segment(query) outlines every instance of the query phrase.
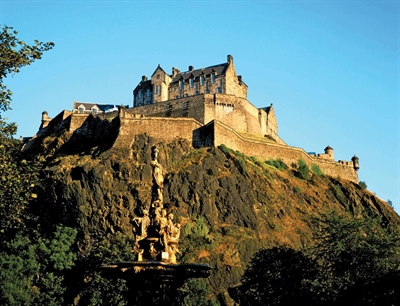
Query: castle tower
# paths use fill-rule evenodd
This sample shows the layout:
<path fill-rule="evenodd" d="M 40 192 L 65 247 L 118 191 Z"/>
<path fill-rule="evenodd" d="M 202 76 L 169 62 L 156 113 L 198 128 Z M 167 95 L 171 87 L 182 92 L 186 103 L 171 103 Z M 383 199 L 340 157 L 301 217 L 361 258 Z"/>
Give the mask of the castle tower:
<path fill-rule="evenodd" d="M 39 129 L 43 129 L 43 128 L 47 127 L 52 118 L 51 119 L 48 115 L 48 112 L 43 110 L 42 115 L 41 125 Z"/>
<path fill-rule="evenodd" d="M 334 157 L 334 153 L 333 150 L 334 152 L 333 148 L 328 145 L 324 150 L 325 154 L 329 155 L 329 156 L 333 161 Z"/>
<path fill-rule="evenodd" d="M 357 171 L 359 170 L 359 158 L 355 155 L 354 155 L 351 160 L 352 160 L 354 169 Z"/>

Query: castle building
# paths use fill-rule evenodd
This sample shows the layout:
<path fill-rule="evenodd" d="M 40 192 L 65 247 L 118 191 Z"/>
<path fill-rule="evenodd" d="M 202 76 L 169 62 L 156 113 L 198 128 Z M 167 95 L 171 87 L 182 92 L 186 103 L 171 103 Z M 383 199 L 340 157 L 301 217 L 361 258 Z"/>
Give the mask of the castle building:
<path fill-rule="evenodd" d="M 278 136 L 278 124 L 273 105 L 257 108 L 247 100 L 248 87 L 236 73 L 232 55 L 227 55 L 227 62 L 199 69 L 189 66 L 188 70 L 184 72 L 172 67 L 172 73 L 168 74 L 158 65 L 149 80 L 145 75 L 133 91 L 133 108 L 122 106 L 116 111 L 114 105 L 106 105 L 74 101 L 73 111 L 64 111 L 54 118 L 50 118 L 45 111 L 42 115 L 42 123 L 38 132 L 26 145 L 26 149 L 39 139 L 60 129 L 67 129 L 71 135 L 79 135 L 79 138 L 86 137 L 93 142 L 93 137 L 98 137 L 101 142 L 105 135 L 112 134 L 114 138 L 113 149 L 130 149 L 136 135 L 147 134 L 157 141 L 172 141 L 176 139 L 187 139 L 194 148 L 224 145 L 250 156 L 256 156 L 263 159 L 280 159 L 288 165 L 295 168 L 301 158 L 309 165 L 317 165 L 325 174 L 358 182 L 359 159 L 355 156 L 349 161 L 334 161 L 334 149 L 328 145 L 324 150 L 324 154 L 308 153 L 301 148 L 289 146 Z"/>
<path fill-rule="evenodd" d="M 233 57 L 228 54 L 226 63 L 216 65 L 195 70 L 193 66 L 188 66 L 188 71 L 182 72 L 173 66 L 171 75 L 167 74 L 158 64 L 150 79 L 144 76 L 133 92 L 133 107 L 139 106 L 176 99 L 203 94 L 228 94 L 247 99 L 247 93 L 248 87 L 242 80 L 241 75 L 237 76 L 233 62 Z"/>
<path fill-rule="evenodd" d="M 227 55 L 227 62 L 199 69 L 189 66 L 188 71 L 182 72 L 173 66 L 171 75 L 167 74 L 159 64 L 149 80 L 145 75 L 133 91 L 133 105 L 132 112 L 154 117 L 193 118 L 203 124 L 207 124 L 213 120 L 217 120 L 240 131 L 255 134 L 272 139 L 279 143 L 285 143 L 278 137 L 278 126 L 272 103 L 269 107 L 257 108 L 247 100 L 248 87 L 243 81 L 241 76 L 236 74 L 232 55 Z"/>

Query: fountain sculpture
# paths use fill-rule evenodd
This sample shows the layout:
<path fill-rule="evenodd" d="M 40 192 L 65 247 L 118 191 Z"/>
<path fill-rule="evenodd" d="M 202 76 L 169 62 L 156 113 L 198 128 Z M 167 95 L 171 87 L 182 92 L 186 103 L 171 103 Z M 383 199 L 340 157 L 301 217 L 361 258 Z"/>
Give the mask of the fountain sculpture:
<path fill-rule="evenodd" d="M 151 284 L 153 288 L 157 288 L 162 290 L 164 296 L 168 293 L 182 286 L 185 281 L 190 278 L 201 278 L 208 277 L 211 269 L 210 265 L 204 264 L 178 264 L 176 260 L 176 255 L 179 251 L 178 246 L 181 227 L 180 223 L 174 223 L 174 217 L 172 213 L 168 213 L 164 206 L 163 198 L 164 176 L 166 172 L 158 160 L 159 151 L 156 146 L 153 146 L 151 156 L 152 175 L 153 179 L 152 196 L 151 204 L 149 209 L 144 209 L 141 217 L 137 217 L 133 219 L 135 236 L 135 242 L 133 248 L 133 252 L 137 253 L 137 261 L 121 262 L 109 265 L 102 266 L 103 273 L 106 277 L 113 278 L 122 278 L 128 280 L 128 286 L 133 286 L 137 287 L 144 283 Z"/>

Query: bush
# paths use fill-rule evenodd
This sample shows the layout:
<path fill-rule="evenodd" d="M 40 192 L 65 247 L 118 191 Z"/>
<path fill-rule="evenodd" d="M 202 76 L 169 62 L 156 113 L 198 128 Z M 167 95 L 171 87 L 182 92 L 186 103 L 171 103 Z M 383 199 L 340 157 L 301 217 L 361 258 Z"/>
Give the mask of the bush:
<path fill-rule="evenodd" d="M 311 163 L 311 170 L 313 173 L 314 174 L 318 176 L 322 176 L 323 174 L 323 173 L 319 166 L 313 163 L 312 165 Z"/>
<path fill-rule="evenodd" d="M 360 180 L 359 185 L 363 190 L 366 189 L 367 189 L 367 185 L 365 181 L 361 181 Z"/>
<path fill-rule="evenodd" d="M 288 167 L 282 160 L 278 158 L 279 159 L 270 159 L 265 161 L 266 164 L 273 166 L 279 170 L 287 170 L 288 168 Z"/>
<path fill-rule="evenodd" d="M 299 159 L 298 164 L 298 171 L 296 172 L 296 176 L 302 179 L 306 180 L 310 180 L 310 177 L 309 168 L 305 161 L 303 159 Z"/>

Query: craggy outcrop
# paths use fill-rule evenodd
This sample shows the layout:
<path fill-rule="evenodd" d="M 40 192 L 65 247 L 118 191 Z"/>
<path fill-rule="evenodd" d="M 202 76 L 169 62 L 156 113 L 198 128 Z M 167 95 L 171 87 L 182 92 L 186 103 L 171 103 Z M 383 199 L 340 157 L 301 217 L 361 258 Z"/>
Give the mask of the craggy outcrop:
<path fill-rule="evenodd" d="M 63 145 L 55 146 L 51 155 L 46 144 L 62 140 L 56 137 L 50 142 L 44 138 L 30 149 L 36 154 L 44 153 L 48 159 L 43 175 L 46 181 L 46 191 L 43 197 L 43 203 L 51 222 L 59 222 L 77 228 L 79 232 L 77 245 L 80 260 L 84 262 L 92 260 L 97 243 L 114 235 L 133 236 L 133 218 L 141 215 L 142 211 L 150 207 L 152 179 L 150 162 L 152 145 L 157 145 L 159 150 L 159 161 L 168 172 L 165 176 L 164 205 L 183 226 L 181 238 L 181 253 L 178 261 L 209 263 L 213 269 L 209 282 L 215 293 L 219 294 L 226 304 L 230 303 L 226 293 L 229 288 L 237 285 L 253 253 L 260 248 L 278 245 L 286 245 L 296 248 L 311 242 L 310 216 L 325 210 L 332 210 L 361 217 L 370 216 L 380 216 L 383 221 L 400 225 L 400 218 L 387 204 L 355 183 L 322 175 L 313 175 L 310 180 L 299 179 L 291 170 L 281 170 L 260 160 L 244 156 L 225 147 L 194 149 L 187 140 L 176 140 L 169 143 L 155 143 L 154 139 L 144 134 L 135 137 L 130 148 L 119 151 L 97 141 L 78 143 L 76 130 L 74 134 L 64 138 Z M 80 277 L 84 278 L 89 272 L 81 268 Z M 202 230 L 193 231 L 196 226 Z M 107 141 L 112 142 L 112 137 Z"/>

